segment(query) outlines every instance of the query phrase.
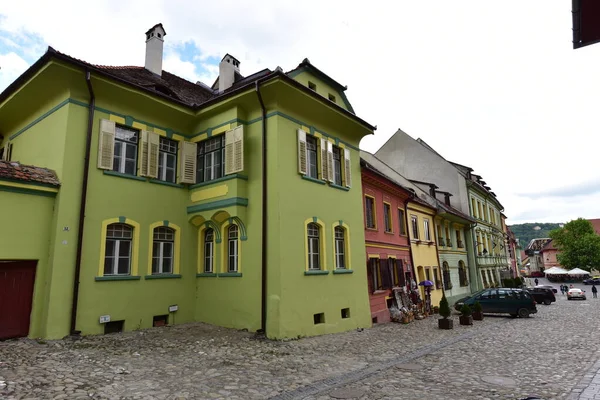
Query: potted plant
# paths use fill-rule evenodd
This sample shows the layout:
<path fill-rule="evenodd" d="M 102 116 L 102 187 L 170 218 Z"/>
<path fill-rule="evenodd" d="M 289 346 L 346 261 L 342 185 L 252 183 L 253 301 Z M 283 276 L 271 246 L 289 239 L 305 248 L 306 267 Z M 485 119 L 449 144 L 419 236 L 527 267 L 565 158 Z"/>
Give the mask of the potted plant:
<path fill-rule="evenodd" d="M 471 308 L 466 304 L 464 304 L 461 309 L 461 316 L 459 317 L 460 325 L 473 325 L 473 320 Z"/>
<path fill-rule="evenodd" d="M 439 329 L 453 329 L 453 320 L 447 318 L 451 316 L 451 311 L 447 300 L 444 294 L 440 302 L 439 307 L 439 313 L 442 318 L 438 319 L 438 325 Z"/>
<path fill-rule="evenodd" d="M 482 307 L 481 305 L 477 300 L 474 304 L 473 308 L 473 312 L 472 314 L 473 320 L 477 320 L 479 321 L 483 320 L 483 316 Z"/>

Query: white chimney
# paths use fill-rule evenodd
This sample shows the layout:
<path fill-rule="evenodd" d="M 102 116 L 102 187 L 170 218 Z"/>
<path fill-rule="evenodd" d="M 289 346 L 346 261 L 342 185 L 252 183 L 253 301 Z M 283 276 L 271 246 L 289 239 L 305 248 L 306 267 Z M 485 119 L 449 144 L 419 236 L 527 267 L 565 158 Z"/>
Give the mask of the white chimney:
<path fill-rule="evenodd" d="M 146 45 L 145 68 L 151 72 L 160 76 L 162 75 L 163 44 L 166 33 L 161 23 L 160 23 L 150 28 L 146 33 Z"/>
<path fill-rule="evenodd" d="M 237 71 L 238 75 L 240 72 L 239 67 L 240 63 L 237 59 L 227 53 L 223 58 L 219 65 L 219 92 L 222 92 L 229 88 L 234 84 L 235 80 L 235 75 Z"/>

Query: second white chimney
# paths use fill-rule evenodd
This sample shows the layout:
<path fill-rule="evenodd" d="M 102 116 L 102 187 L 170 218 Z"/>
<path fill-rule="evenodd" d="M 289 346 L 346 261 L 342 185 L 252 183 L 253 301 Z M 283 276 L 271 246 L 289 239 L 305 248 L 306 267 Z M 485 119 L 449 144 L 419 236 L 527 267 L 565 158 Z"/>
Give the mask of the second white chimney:
<path fill-rule="evenodd" d="M 162 65 L 164 36 L 166 36 L 166 32 L 161 23 L 160 23 L 150 28 L 146 33 L 146 45 L 145 68 L 151 72 L 160 76 L 162 75 Z"/>
<path fill-rule="evenodd" d="M 239 67 L 240 63 L 237 59 L 227 53 L 223 58 L 219 65 L 219 76 L 218 80 L 219 86 L 219 92 L 222 92 L 231 87 L 235 82 L 235 77 L 236 71 L 239 75 L 240 71 Z"/>

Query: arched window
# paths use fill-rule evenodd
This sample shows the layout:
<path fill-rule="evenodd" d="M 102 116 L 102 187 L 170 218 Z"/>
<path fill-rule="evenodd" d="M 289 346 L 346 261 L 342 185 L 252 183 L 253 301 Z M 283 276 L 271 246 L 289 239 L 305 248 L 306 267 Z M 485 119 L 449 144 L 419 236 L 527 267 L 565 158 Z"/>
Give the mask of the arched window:
<path fill-rule="evenodd" d="M 451 280 L 450 269 L 448 264 L 445 260 L 442 265 L 444 288 L 446 290 L 451 290 L 452 288 L 452 284 Z"/>
<path fill-rule="evenodd" d="M 204 233 L 204 273 L 214 273 L 214 230 L 211 228 L 207 228 Z"/>
<path fill-rule="evenodd" d="M 104 263 L 104 275 L 131 275 L 132 246 L 133 234 L 133 227 L 126 224 L 118 223 L 114 223 L 107 226 L 107 230 Z"/>
<path fill-rule="evenodd" d="M 460 286 L 463 287 L 468 286 L 469 283 L 468 279 L 467 270 L 465 265 L 463 261 L 461 261 L 463 260 L 459 261 L 459 278 Z"/>
<path fill-rule="evenodd" d="M 345 244 L 345 229 L 340 226 L 334 228 L 335 242 L 335 261 L 337 269 L 347 269 L 346 263 Z"/>
<path fill-rule="evenodd" d="M 308 262 L 309 270 L 317 270 L 321 269 L 320 250 L 320 227 L 315 223 L 309 223 L 307 226 L 308 248 Z"/>
<path fill-rule="evenodd" d="M 239 235 L 239 230 L 237 225 L 231 225 L 228 229 L 228 272 L 234 273 L 238 271 L 239 247 L 239 241 L 238 243 Z"/>
<path fill-rule="evenodd" d="M 155 227 L 153 233 L 152 271 L 152 274 L 173 274 L 174 252 L 175 230 L 165 226 Z"/>

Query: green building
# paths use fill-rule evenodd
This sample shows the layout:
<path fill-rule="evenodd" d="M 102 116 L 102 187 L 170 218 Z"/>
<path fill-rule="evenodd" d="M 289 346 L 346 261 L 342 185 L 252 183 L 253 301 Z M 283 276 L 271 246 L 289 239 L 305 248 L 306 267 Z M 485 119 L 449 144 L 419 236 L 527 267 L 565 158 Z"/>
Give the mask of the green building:
<path fill-rule="evenodd" d="M 26 321 L 3 335 L 56 338 L 74 333 L 93 334 L 196 321 L 252 331 L 264 331 L 268 338 L 287 338 L 343 331 L 371 325 L 366 277 L 359 153 L 360 139 L 375 129 L 356 115 L 346 97 L 344 87 L 305 60 L 291 72 L 265 70 L 243 77 L 238 59 L 226 54 L 219 66 L 219 77 L 212 86 L 188 81 L 162 70 L 162 50 L 165 31 L 160 23 L 147 31 L 145 67 L 108 67 L 88 63 L 50 49 L 0 95 L 0 146 L 6 174 L 0 173 L 0 206 L 2 223 L 13 228 L 0 231 L 0 294 L 18 274 L 21 283 L 21 305 L 0 310 L 10 321 Z M 48 179 L 35 179 L 38 171 L 46 171 Z M 29 176 L 15 170 L 29 169 Z"/>

